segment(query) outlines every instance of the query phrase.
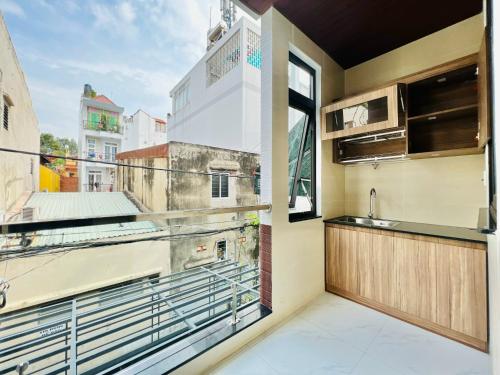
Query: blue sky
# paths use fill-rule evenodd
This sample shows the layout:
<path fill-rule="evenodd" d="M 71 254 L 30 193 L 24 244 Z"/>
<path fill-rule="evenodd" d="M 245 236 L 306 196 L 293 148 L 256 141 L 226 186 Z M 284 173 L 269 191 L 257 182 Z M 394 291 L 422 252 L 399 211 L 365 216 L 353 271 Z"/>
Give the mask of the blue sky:
<path fill-rule="evenodd" d="M 210 6 L 212 6 L 212 22 L 219 20 L 219 0 L 0 0 L 0 6 L 28 83 L 41 130 L 60 136 L 77 138 L 79 102 L 84 83 L 90 83 L 97 92 L 106 95 L 118 105 L 125 107 L 125 114 L 131 114 L 141 108 L 153 116 L 165 118 L 171 107 L 169 91 L 205 53 L 207 31 L 209 23 Z"/>

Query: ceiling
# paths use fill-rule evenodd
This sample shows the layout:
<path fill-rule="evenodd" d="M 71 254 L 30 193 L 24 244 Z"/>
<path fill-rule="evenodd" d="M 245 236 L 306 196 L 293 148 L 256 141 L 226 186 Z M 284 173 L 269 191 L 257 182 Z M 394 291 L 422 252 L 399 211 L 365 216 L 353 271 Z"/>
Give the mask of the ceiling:
<path fill-rule="evenodd" d="M 482 12 L 482 0 L 238 0 L 258 14 L 262 14 L 272 5 L 278 10 L 317 44 L 345 69 L 356 65 L 463 20 Z"/>

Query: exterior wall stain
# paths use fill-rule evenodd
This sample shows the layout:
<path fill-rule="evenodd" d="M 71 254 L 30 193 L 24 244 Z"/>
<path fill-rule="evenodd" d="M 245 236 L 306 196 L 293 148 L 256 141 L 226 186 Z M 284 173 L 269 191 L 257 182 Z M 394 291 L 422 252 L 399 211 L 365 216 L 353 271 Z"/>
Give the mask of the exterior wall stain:
<path fill-rule="evenodd" d="M 250 178 L 238 178 L 237 175 L 252 176 L 260 162 L 257 154 L 178 142 L 171 142 L 154 155 L 146 149 L 131 151 L 117 156 L 119 161 L 127 164 L 194 172 L 215 173 L 220 172 L 229 173 L 229 198 L 212 198 L 212 176 L 192 173 L 168 172 L 127 167 L 119 168 L 117 178 L 119 187 L 126 186 L 128 191 L 147 208 L 155 213 L 160 211 L 254 205 L 258 203 L 258 196 L 254 192 L 254 180 Z M 202 231 L 211 231 L 205 236 L 188 236 L 184 238 L 170 241 L 170 261 L 172 273 L 193 267 L 217 261 L 217 245 L 221 240 L 226 242 L 226 257 L 244 263 L 257 263 L 259 230 L 252 227 L 239 228 L 249 223 L 249 213 L 231 213 L 227 214 L 169 220 L 162 225 L 167 225 L 171 234 L 187 234 Z"/>

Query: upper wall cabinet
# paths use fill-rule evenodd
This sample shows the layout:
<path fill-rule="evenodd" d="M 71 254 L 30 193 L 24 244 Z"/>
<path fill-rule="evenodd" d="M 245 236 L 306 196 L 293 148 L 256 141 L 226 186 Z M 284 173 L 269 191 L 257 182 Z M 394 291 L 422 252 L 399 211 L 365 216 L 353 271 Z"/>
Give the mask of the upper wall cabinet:
<path fill-rule="evenodd" d="M 428 76 L 422 79 L 417 76 L 415 80 L 408 82 L 407 154 L 409 158 L 418 158 L 470 154 L 482 152 L 482 140 L 480 143 L 480 123 L 479 116 L 481 112 L 479 96 L 480 87 L 478 83 L 479 71 L 477 55 L 468 59 L 463 59 L 459 65 L 441 66 L 424 74 Z M 487 139 L 487 133 L 483 136 Z"/>
<path fill-rule="evenodd" d="M 387 87 L 338 101 L 326 106 L 321 109 L 322 139 L 327 140 L 341 138 L 371 132 L 381 131 L 386 129 L 405 125 L 404 120 L 404 109 L 405 105 L 404 96 L 404 86 L 396 84 Z"/>

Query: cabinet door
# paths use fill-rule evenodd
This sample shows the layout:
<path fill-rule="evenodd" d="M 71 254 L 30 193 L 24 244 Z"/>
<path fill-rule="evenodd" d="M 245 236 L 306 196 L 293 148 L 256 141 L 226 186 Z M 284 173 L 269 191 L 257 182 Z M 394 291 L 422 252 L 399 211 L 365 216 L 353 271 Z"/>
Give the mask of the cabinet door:
<path fill-rule="evenodd" d="M 371 267 L 369 271 L 372 286 L 370 298 L 382 304 L 396 308 L 397 294 L 396 273 L 394 251 L 394 236 L 389 232 L 382 232 L 374 231 L 372 235 L 372 241 L 370 255 L 371 263 Z"/>
<path fill-rule="evenodd" d="M 485 146 L 491 136 L 490 131 L 490 125 L 489 110 L 490 106 L 489 85 L 488 77 L 489 79 L 488 53 L 487 36 L 485 31 L 478 57 L 478 93 L 479 97 L 478 100 L 479 104 L 478 139 L 478 145 L 480 149 Z"/>
<path fill-rule="evenodd" d="M 332 287 L 353 293 L 359 294 L 357 255 L 357 236 L 356 231 L 344 229 L 337 227 L 332 227 L 328 226 L 326 229 L 326 239 L 327 243 L 326 250 L 326 279 L 327 287 Z"/>
<path fill-rule="evenodd" d="M 436 244 L 431 242 L 424 241 L 418 236 L 412 236 L 399 234 L 395 234 L 394 243 L 395 260 L 397 272 L 396 276 L 398 288 L 395 304 L 402 311 L 427 320 L 434 321 L 436 320 L 436 253 Z"/>
<path fill-rule="evenodd" d="M 388 87 L 363 94 L 344 99 L 326 106 L 321 109 L 321 118 L 322 140 L 327 140 L 339 138 L 376 131 L 399 126 L 399 113 L 400 93 L 398 89 L 398 85 L 393 85 Z"/>
<path fill-rule="evenodd" d="M 439 244 L 437 254 L 437 296 L 438 300 L 437 323 L 444 326 L 487 342 L 487 318 L 486 251 L 473 249 L 455 245 Z"/>

